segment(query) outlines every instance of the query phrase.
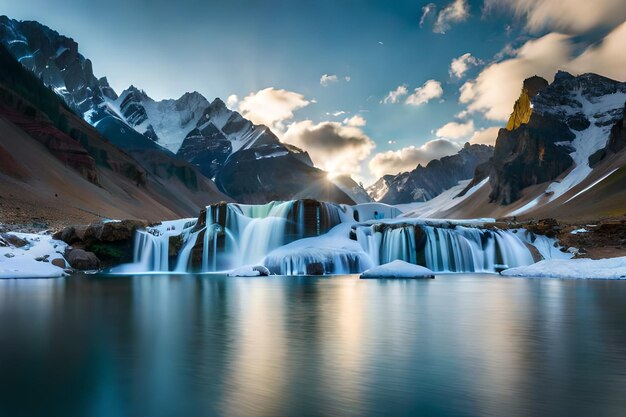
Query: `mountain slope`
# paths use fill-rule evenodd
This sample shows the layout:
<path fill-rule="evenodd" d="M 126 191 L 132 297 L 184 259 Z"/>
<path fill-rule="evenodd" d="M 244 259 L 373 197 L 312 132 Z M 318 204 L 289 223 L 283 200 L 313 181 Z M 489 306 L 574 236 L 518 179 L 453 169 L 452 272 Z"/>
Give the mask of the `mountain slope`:
<path fill-rule="evenodd" d="M 454 186 L 461 180 L 472 178 L 477 166 L 489 160 L 493 154 L 493 147 L 477 144 L 471 145 L 467 143 L 457 154 L 430 161 L 425 167 L 420 165 L 410 172 L 401 173 L 395 176 L 385 176 L 369 188 L 370 196 L 381 202 L 389 204 L 401 204 L 419 201 L 427 201 L 435 197 L 444 191 Z"/>
<path fill-rule="evenodd" d="M 82 219 L 100 217 L 130 217 L 150 219 L 179 217 L 193 214 L 208 202 L 224 200 L 224 196 L 216 190 L 215 185 L 200 175 L 196 177 L 193 192 L 189 189 L 190 180 L 186 183 L 175 175 L 157 176 L 106 139 L 69 109 L 63 100 L 15 60 L 4 47 L 0 45 L 0 168 L 3 207 L 13 207 L 13 210 L 3 209 L 3 220 L 22 213 L 41 213 L 33 216 L 44 218 L 53 217 Z"/>

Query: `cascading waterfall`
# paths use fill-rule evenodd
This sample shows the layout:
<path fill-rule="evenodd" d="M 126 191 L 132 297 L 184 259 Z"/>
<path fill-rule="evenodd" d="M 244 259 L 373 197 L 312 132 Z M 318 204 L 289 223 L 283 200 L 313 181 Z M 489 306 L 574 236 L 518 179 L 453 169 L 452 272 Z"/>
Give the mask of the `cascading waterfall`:
<path fill-rule="evenodd" d="M 532 255 L 524 243 L 514 234 L 508 231 L 483 229 L 458 225 L 399 224 L 377 224 L 356 227 L 357 240 L 369 255 L 375 264 L 383 264 L 399 259 L 410 263 L 423 265 L 436 272 L 496 272 L 501 269 L 534 263 Z"/>
<path fill-rule="evenodd" d="M 289 275 L 358 273 L 372 266 L 388 263 L 397 259 L 425 266 L 437 272 L 496 272 L 505 268 L 531 264 L 534 260 L 527 246 L 513 232 L 445 222 L 437 223 L 411 219 L 401 222 L 391 219 L 376 219 L 382 214 L 394 213 L 387 206 L 370 203 L 365 208 L 345 206 L 308 200 L 296 200 L 256 205 L 218 203 L 207 207 L 198 218 L 165 223 L 136 232 L 133 265 L 121 269 L 122 272 L 176 272 L 180 273 L 224 271 L 246 265 L 264 265 L 275 273 Z M 363 223 L 353 221 L 359 216 L 371 219 Z"/>

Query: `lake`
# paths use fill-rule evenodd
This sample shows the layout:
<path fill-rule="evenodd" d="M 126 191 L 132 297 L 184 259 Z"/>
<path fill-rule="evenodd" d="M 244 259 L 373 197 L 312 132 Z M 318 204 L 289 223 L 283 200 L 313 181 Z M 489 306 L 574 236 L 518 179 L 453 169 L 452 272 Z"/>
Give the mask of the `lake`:
<path fill-rule="evenodd" d="M 311 277 L 231 278 L 212 275 L 151 275 L 130 277 L 92 276 L 43 280 L 0 280 L 0 416 L 353 416 L 570 416 L 577 415 L 626 416 L 626 282 L 542 279 L 512 279 L 491 275 L 438 275 L 435 280 L 359 280 L 357 276 Z"/>

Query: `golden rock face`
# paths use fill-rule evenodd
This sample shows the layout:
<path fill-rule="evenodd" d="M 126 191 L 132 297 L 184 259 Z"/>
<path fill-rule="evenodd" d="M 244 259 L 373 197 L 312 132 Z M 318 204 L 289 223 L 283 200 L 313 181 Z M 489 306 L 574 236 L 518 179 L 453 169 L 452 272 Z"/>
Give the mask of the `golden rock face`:
<path fill-rule="evenodd" d="M 532 112 L 531 101 L 527 89 L 523 87 L 520 97 L 515 101 L 513 112 L 512 112 L 507 124 L 506 129 L 510 131 L 515 129 L 524 124 L 528 123 L 530 119 Z"/>

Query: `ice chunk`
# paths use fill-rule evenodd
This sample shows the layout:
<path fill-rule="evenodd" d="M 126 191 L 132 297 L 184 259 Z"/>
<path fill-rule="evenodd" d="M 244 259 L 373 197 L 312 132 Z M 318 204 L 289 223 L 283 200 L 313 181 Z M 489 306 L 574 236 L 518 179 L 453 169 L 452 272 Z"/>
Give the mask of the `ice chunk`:
<path fill-rule="evenodd" d="M 428 268 L 418 265 L 411 264 L 401 260 L 396 260 L 389 263 L 374 267 L 367 270 L 361 274 L 361 279 L 370 278 L 406 278 L 410 279 L 423 278 L 434 278 L 434 272 Z"/>

